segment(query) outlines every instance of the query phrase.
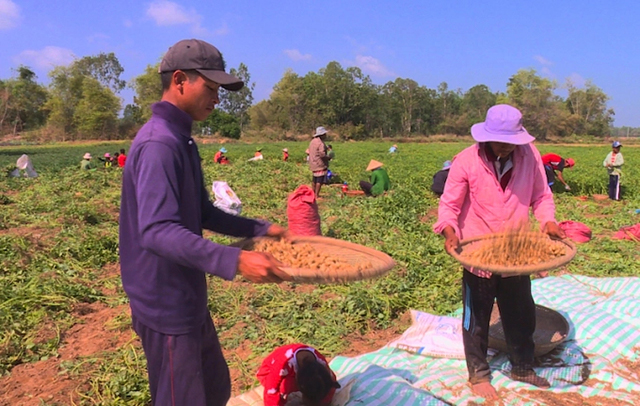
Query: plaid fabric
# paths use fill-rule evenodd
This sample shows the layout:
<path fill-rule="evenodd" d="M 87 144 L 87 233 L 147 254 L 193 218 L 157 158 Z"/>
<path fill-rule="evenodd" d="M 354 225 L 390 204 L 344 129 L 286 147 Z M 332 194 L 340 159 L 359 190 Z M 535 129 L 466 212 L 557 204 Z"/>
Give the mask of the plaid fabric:
<path fill-rule="evenodd" d="M 588 404 L 606 404 L 606 399 L 615 399 L 620 402 L 640 403 L 640 377 L 633 365 L 640 357 L 640 278 L 609 278 L 603 279 L 567 275 L 535 280 L 532 289 L 536 303 L 557 310 L 567 318 L 572 328 L 568 339 L 552 355 L 541 358 L 537 372 L 551 382 L 552 389 L 542 392 L 537 388 L 509 379 L 510 365 L 505 354 L 498 354 L 490 360 L 494 386 L 502 393 L 504 405 L 545 405 L 553 398 L 557 404 L 569 404 L 568 399 L 574 399 L 595 398 Z M 343 405 L 416 405 L 463 405 L 483 401 L 472 394 L 467 384 L 467 373 L 464 360 L 430 358 L 390 348 L 383 349 L 353 358 L 337 357 L 329 364 L 339 377 L 343 386 L 351 381 L 350 399 Z"/>
<path fill-rule="evenodd" d="M 571 275 L 533 280 L 532 291 L 536 303 L 557 310 L 569 321 L 571 329 L 568 339 L 551 354 L 540 358 L 536 371 L 551 382 L 552 388 L 546 391 L 509 379 L 510 367 L 506 354 L 497 353 L 490 361 L 494 386 L 501 392 L 503 405 L 520 406 L 533 406 L 549 404 L 609 404 L 608 399 L 613 399 L 620 404 L 640 404 L 640 373 L 637 366 L 640 361 L 640 278 L 593 278 Z M 465 405 L 482 402 L 482 398 L 473 395 L 467 383 L 468 377 L 464 360 L 426 357 L 386 347 L 377 351 L 352 358 L 337 357 L 330 362 L 331 369 L 338 375 L 343 390 L 337 392 L 332 406 L 398 406 Z M 260 404 L 261 388 L 230 400 L 229 406 L 251 406 Z M 461 309 L 453 315 L 461 317 Z"/>

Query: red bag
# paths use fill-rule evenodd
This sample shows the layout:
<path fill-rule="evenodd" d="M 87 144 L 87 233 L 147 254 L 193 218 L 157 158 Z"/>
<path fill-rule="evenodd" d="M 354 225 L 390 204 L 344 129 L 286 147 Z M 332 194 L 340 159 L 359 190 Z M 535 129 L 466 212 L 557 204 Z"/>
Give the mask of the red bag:
<path fill-rule="evenodd" d="M 288 196 L 288 205 L 287 209 L 288 223 L 289 230 L 292 234 L 300 236 L 308 236 L 321 235 L 321 222 L 316 201 L 315 193 L 308 185 L 302 185 Z"/>
<path fill-rule="evenodd" d="M 623 239 L 635 241 L 637 242 L 640 241 L 640 223 L 632 226 L 627 226 L 620 228 L 618 232 L 611 238 L 615 239 Z"/>
<path fill-rule="evenodd" d="M 567 237 L 574 241 L 578 243 L 584 243 L 590 241 L 592 237 L 592 232 L 590 228 L 586 225 L 580 222 L 570 221 L 563 221 L 558 224 L 560 228 L 565 231 Z"/>

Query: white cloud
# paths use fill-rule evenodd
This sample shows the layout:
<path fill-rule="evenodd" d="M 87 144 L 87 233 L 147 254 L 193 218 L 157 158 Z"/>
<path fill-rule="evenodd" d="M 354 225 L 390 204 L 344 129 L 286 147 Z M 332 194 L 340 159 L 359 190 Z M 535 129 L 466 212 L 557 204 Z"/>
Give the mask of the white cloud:
<path fill-rule="evenodd" d="M 312 56 L 309 54 L 302 54 L 299 50 L 295 49 L 285 49 L 283 52 L 291 59 L 294 61 L 311 60 Z"/>
<path fill-rule="evenodd" d="M 131 28 L 133 26 L 133 22 L 129 19 L 125 19 L 123 22 L 123 25 L 127 28 Z"/>
<path fill-rule="evenodd" d="M 542 56 L 538 55 L 535 55 L 534 58 L 537 62 L 544 66 L 550 66 L 554 64 L 552 61 L 550 61 Z"/>
<path fill-rule="evenodd" d="M 191 25 L 196 24 L 200 24 L 202 18 L 194 9 L 187 10 L 179 4 L 165 0 L 159 0 L 150 4 L 146 12 L 147 16 L 151 18 L 160 26 L 164 26 L 184 24 Z"/>
<path fill-rule="evenodd" d="M 6 30 L 17 27 L 22 19 L 20 9 L 17 4 L 10 0 L 0 0 L 0 30 Z"/>
<path fill-rule="evenodd" d="M 191 27 L 191 33 L 197 36 L 211 36 L 211 31 L 202 26 L 203 16 L 199 14 L 194 8 L 187 9 L 178 3 L 166 0 L 156 0 L 150 4 L 146 11 L 146 15 L 156 22 L 156 24 L 160 26 L 183 25 L 187 25 Z M 217 35 L 225 35 L 230 31 L 225 23 L 224 25 L 213 33 Z"/>
<path fill-rule="evenodd" d="M 50 69 L 56 66 L 65 66 L 69 64 L 74 60 L 75 56 L 71 50 L 53 46 L 48 46 L 40 50 L 26 50 L 22 52 L 17 56 L 13 58 L 14 63 L 25 65 L 40 69 Z"/>
<path fill-rule="evenodd" d="M 364 73 L 369 74 L 373 76 L 384 77 L 391 77 L 396 75 L 386 67 L 377 59 L 371 56 L 357 55 L 356 58 L 355 65 L 359 67 Z"/>

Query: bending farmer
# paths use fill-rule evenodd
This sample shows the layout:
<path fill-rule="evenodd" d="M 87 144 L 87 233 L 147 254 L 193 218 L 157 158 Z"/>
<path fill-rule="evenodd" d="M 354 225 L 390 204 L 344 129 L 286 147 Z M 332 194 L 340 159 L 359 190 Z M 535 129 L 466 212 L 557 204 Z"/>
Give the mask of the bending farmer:
<path fill-rule="evenodd" d="M 548 184 L 551 189 L 554 184 L 556 177 L 556 173 L 558 179 L 564 186 L 565 190 L 569 191 L 571 188 L 566 182 L 563 177 L 563 170 L 566 168 L 570 168 L 575 165 L 575 161 L 571 158 L 567 158 L 565 159 L 558 155 L 553 153 L 549 153 L 542 156 L 542 160 L 545 170 Z"/>

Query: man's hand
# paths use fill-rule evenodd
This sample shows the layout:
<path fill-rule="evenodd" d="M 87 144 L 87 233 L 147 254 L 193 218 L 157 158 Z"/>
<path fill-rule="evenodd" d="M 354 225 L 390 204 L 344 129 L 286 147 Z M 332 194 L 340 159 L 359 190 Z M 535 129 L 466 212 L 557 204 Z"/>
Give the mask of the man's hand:
<path fill-rule="evenodd" d="M 271 254 L 259 252 L 241 251 L 238 263 L 237 270 L 243 277 L 252 282 L 257 283 L 280 283 L 284 281 L 291 281 L 293 278 L 281 269 L 284 265 L 273 257 Z"/>
<path fill-rule="evenodd" d="M 543 228 L 543 233 L 547 234 L 552 238 L 558 239 L 562 239 L 566 238 L 566 234 L 565 234 L 564 230 L 562 230 L 556 222 L 552 222 L 550 221 L 545 224 Z"/>
<path fill-rule="evenodd" d="M 567 184 L 565 184 L 564 187 L 566 191 L 570 191 L 571 189 L 569 185 Z"/>
<path fill-rule="evenodd" d="M 446 226 L 442 233 L 445 238 L 445 249 L 448 253 L 457 251 L 459 248 L 459 239 L 456 235 L 454 229 L 450 226 Z"/>
<path fill-rule="evenodd" d="M 266 236 L 288 240 L 290 240 L 292 236 L 288 229 L 287 229 L 275 224 L 272 224 L 267 231 Z"/>

